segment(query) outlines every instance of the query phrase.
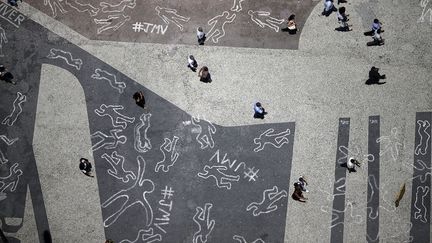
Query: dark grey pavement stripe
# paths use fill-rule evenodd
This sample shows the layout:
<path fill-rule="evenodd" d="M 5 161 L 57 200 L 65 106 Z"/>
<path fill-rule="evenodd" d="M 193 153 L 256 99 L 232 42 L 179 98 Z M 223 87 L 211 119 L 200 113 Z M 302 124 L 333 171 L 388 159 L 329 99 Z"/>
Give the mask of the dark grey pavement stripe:
<path fill-rule="evenodd" d="M 368 163 L 368 176 L 367 199 L 367 242 L 379 242 L 379 191 L 380 173 L 379 169 L 380 159 L 379 155 L 380 151 L 380 144 L 376 141 L 380 136 L 380 116 L 370 116 L 369 119 L 368 142 L 368 154 L 374 155 L 374 160 Z"/>
<path fill-rule="evenodd" d="M 338 135 L 336 159 L 335 168 L 335 179 L 333 195 L 332 217 L 331 230 L 330 242 L 335 243 L 343 242 L 344 222 L 345 200 L 345 188 L 346 168 L 340 166 L 341 163 L 346 163 L 348 158 L 346 156 L 339 148 L 342 146 L 348 147 L 349 138 L 350 118 L 340 118 L 339 121 Z"/>
<path fill-rule="evenodd" d="M 416 125 L 415 134 L 413 174 L 411 208 L 411 220 L 412 226 L 410 234 L 413 238 L 413 242 L 430 242 L 430 219 L 431 197 L 430 189 L 431 185 L 431 179 L 430 175 L 431 171 L 431 120 L 432 113 L 428 112 L 420 112 L 416 114 Z"/>

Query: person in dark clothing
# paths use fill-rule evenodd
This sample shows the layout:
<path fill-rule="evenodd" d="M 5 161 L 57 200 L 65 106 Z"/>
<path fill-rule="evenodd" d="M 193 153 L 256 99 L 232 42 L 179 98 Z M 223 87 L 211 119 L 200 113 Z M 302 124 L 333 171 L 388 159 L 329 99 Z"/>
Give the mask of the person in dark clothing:
<path fill-rule="evenodd" d="M 345 13 L 346 10 L 345 7 L 340 7 L 337 16 L 339 24 L 340 22 L 340 27 L 335 28 L 335 30 L 344 32 L 349 31 L 353 30 L 351 28 L 350 30 L 348 23 L 347 23 L 349 20 L 346 14 Z"/>
<path fill-rule="evenodd" d="M 8 72 L 5 66 L 4 65 L 0 65 L 0 80 L 1 80 L 5 81 L 9 83 L 16 84 L 16 83 L 17 82 L 13 81 L 14 77 L 12 74 L 13 73 Z"/>
<path fill-rule="evenodd" d="M 293 13 L 292 16 L 291 14 L 287 20 L 287 27 L 282 29 L 281 30 L 281 31 L 286 32 L 287 32 L 292 35 L 297 33 L 297 28 L 295 20 L 295 16 Z"/>
<path fill-rule="evenodd" d="M 145 99 L 143 94 L 140 90 L 139 92 L 135 92 L 133 96 L 133 98 L 138 106 L 139 106 L 143 108 L 145 108 L 145 102 L 146 104 Z"/>
<path fill-rule="evenodd" d="M 18 8 L 18 2 L 17 4 L 18 0 L 8 0 L 8 2 L 10 5 Z M 21 2 L 23 1 L 21 0 L 20 0 Z"/>
<path fill-rule="evenodd" d="M 292 195 L 292 198 L 297 201 L 306 203 L 307 197 L 306 199 L 303 195 L 302 189 L 299 183 L 297 182 L 295 182 L 294 185 L 294 191 Z"/>
<path fill-rule="evenodd" d="M 252 117 L 257 118 L 264 119 L 264 117 L 267 113 L 266 111 L 265 113 L 265 109 L 262 106 L 260 102 L 256 102 L 256 104 L 254 106 L 254 116 Z"/>
<path fill-rule="evenodd" d="M 373 66 L 369 72 L 369 79 L 364 83 L 368 85 L 376 84 L 381 85 L 381 84 L 385 84 L 387 82 L 380 82 L 380 79 L 386 79 L 386 75 L 380 75 L 379 72 L 379 68 L 377 68 Z"/>
<path fill-rule="evenodd" d="M 363 35 L 368 36 L 372 36 L 374 35 L 376 31 L 380 30 L 380 32 L 384 32 L 384 30 L 382 30 L 382 25 L 381 27 L 382 23 L 377 19 L 374 19 L 373 23 L 371 27 L 371 30 L 363 33 L 365 34 Z"/>
<path fill-rule="evenodd" d="M 379 46 L 384 45 L 384 40 L 381 36 L 381 34 L 380 36 L 381 31 L 379 28 L 374 34 L 372 38 L 373 38 L 373 40 L 369 42 L 367 42 L 367 46 Z"/>
<path fill-rule="evenodd" d="M 208 67 L 204 66 L 199 70 L 198 75 L 200 77 L 200 81 L 204 82 L 205 83 L 211 83 L 212 81 L 211 76 L 209 72 Z"/>
<path fill-rule="evenodd" d="M 193 55 L 189 55 L 188 59 L 188 63 L 187 67 L 188 67 L 194 72 L 196 72 L 197 66 L 198 68 L 198 64 Z"/>
<path fill-rule="evenodd" d="M 326 16 L 327 17 L 333 12 L 337 11 L 336 7 L 334 5 L 332 0 L 325 0 L 324 7 L 324 11 L 323 9 L 322 15 Z"/>
<path fill-rule="evenodd" d="M 204 32 L 202 27 L 198 27 L 197 30 L 197 34 L 198 44 L 200 45 L 204 45 L 206 38 L 206 34 Z"/>
<path fill-rule="evenodd" d="M 79 170 L 80 168 L 81 172 L 87 176 L 91 177 L 95 177 L 91 175 L 92 167 L 91 163 L 85 158 L 81 158 L 80 161 L 79 166 Z"/>

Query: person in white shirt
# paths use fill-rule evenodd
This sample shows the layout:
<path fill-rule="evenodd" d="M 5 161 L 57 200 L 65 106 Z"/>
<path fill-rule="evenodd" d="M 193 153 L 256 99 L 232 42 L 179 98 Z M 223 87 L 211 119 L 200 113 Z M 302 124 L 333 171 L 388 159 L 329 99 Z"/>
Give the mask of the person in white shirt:
<path fill-rule="evenodd" d="M 350 157 L 347 162 L 348 163 L 341 164 L 342 167 L 346 167 L 348 169 L 349 173 L 354 172 L 356 172 L 355 166 L 361 167 L 360 166 L 360 162 L 354 158 L 352 157 Z"/>
<path fill-rule="evenodd" d="M 264 117 L 267 113 L 266 111 L 265 113 L 265 109 L 262 106 L 260 102 L 256 102 L 254 106 L 254 116 L 252 117 L 257 118 L 264 119 Z"/>
<path fill-rule="evenodd" d="M 322 15 L 326 16 L 327 18 L 332 12 L 337 11 L 336 7 L 334 5 L 332 0 L 325 0 L 324 7 L 324 11 L 323 9 Z"/>
<path fill-rule="evenodd" d="M 206 34 L 204 32 L 202 27 L 198 27 L 197 29 L 197 33 L 198 43 L 200 45 L 204 45 L 204 43 L 206 39 Z"/>
<path fill-rule="evenodd" d="M 198 64 L 193 55 L 189 55 L 188 58 L 188 63 L 187 67 L 188 67 L 194 72 L 196 72 L 198 65 Z"/>

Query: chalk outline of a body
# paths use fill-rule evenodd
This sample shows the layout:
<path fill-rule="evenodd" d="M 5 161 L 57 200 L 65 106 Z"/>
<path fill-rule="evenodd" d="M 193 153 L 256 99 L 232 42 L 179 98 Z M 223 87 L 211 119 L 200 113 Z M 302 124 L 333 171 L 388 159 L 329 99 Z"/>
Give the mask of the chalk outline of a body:
<path fill-rule="evenodd" d="M 0 57 L 4 57 L 3 48 L 3 43 L 8 43 L 8 40 L 6 35 L 6 31 L 0 26 Z"/>
<path fill-rule="evenodd" d="M 21 169 L 17 169 L 17 168 L 19 164 L 18 163 L 14 163 L 9 169 L 9 175 L 4 177 L 0 177 L 0 193 L 2 193 L 8 188 L 11 186 L 12 186 L 9 190 L 10 192 L 14 192 L 16 189 L 19 182 L 20 176 L 22 176 L 23 172 Z M 12 180 L 9 178 L 13 177 L 13 179 Z M 5 164 L 1 165 L 0 166 L 5 166 L 3 165 Z"/>
<path fill-rule="evenodd" d="M 244 237 L 243 236 L 235 235 L 234 234 L 233 239 L 239 242 L 240 243 L 248 243 Z M 257 239 L 250 243 L 265 243 L 265 241 L 260 238 Z"/>
<path fill-rule="evenodd" d="M 150 243 L 158 241 L 158 242 L 162 241 L 162 236 L 159 234 L 154 234 L 153 228 L 149 227 L 151 228 L 145 229 L 141 229 L 138 231 L 137 238 L 133 241 L 132 241 L 125 239 L 119 242 L 122 243 Z"/>
<path fill-rule="evenodd" d="M 258 11 L 248 10 L 248 14 L 251 18 L 252 21 L 256 23 L 259 27 L 263 28 L 268 27 L 272 29 L 276 32 L 279 32 L 280 27 L 278 26 L 281 25 L 284 21 L 284 19 L 278 19 L 270 16 L 270 12 L 264 11 Z M 264 21 L 259 18 L 260 17 L 264 17 Z"/>
<path fill-rule="evenodd" d="M 194 233 L 193 238 L 193 243 L 206 243 L 209 235 L 210 235 L 214 228 L 215 224 L 215 220 L 210 220 L 210 211 L 213 206 L 213 204 L 209 203 L 205 203 L 205 204 L 204 208 L 198 207 L 196 207 L 196 212 L 194 216 L 193 217 L 193 221 L 198 225 L 199 229 Z M 207 230 L 206 234 L 202 234 L 203 227 Z M 200 239 L 200 241 L 197 240 Z"/>
<path fill-rule="evenodd" d="M 108 82 L 112 88 L 116 89 L 121 95 L 126 87 L 126 83 L 122 82 L 118 82 L 117 79 L 116 75 L 113 74 L 108 72 L 108 71 L 97 68 L 91 76 L 92 79 L 100 80 L 104 80 Z"/>
<path fill-rule="evenodd" d="M 254 148 L 254 152 L 258 152 L 264 149 L 265 145 L 269 144 L 279 149 L 280 148 L 285 144 L 288 144 L 289 142 L 288 136 L 291 134 L 290 129 L 286 129 L 285 131 L 278 133 L 274 134 L 274 130 L 275 129 L 271 128 L 265 131 L 256 138 L 254 138 L 254 144 L 258 145 L 258 147 Z M 269 140 L 271 139 L 263 139 L 263 135 L 264 137 L 265 138 L 272 138 L 271 141 L 266 141 L 263 143 L 259 140 Z"/>
<path fill-rule="evenodd" d="M 427 209 L 424 203 L 426 195 L 427 197 L 430 190 L 430 187 L 428 186 L 418 186 L 416 189 L 416 196 L 414 204 L 415 210 L 414 214 L 414 218 L 419 220 L 424 223 L 426 223 L 428 222 L 427 213 Z M 421 201 L 418 200 L 420 195 L 421 199 Z M 421 206 L 417 204 L 421 203 Z"/>
<path fill-rule="evenodd" d="M 211 177 L 214 178 L 217 187 L 222 189 L 223 188 L 227 188 L 225 189 L 230 190 L 232 186 L 231 182 L 237 182 L 241 179 L 239 175 L 234 176 L 223 173 L 229 169 L 227 167 L 222 165 L 218 166 L 212 165 L 214 166 L 211 166 L 205 165 L 203 169 L 204 172 L 199 172 L 197 175 L 203 179 L 207 179 Z"/>
<path fill-rule="evenodd" d="M 96 7 L 95 7 L 89 3 L 81 3 L 77 1 L 79 0 L 66 0 L 65 3 L 70 7 L 81 13 L 86 12 L 88 12 L 90 16 L 96 16 L 98 13 L 100 9 Z"/>
<path fill-rule="evenodd" d="M 228 11 L 224 11 L 221 15 L 217 15 L 208 21 L 207 24 L 211 26 L 211 27 L 207 35 L 208 38 L 211 38 L 214 43 L 218 43 L 219 39 L 225 36 L 225 25 L 228 23 L 232 23 L 235 19 L 237 14 L 233 13 L 230 18 L 229 16 L 230 16 Z M 221 19 L 225 16 L 225 20 L 221 25 L 220 23 Z"/>
<path fill-rule="evenodd" d="M 380 152 L 380 156 L 382 156 L 388 152 L 389 150 L 391 153 L 392 157 L 394 161 L 396 161 L 399 155 L 399 147 L 403 148 L 404 144 L 402 143 L 398 137 L 398 131 L 396 127 L 395 127 L 391 129 L 391 135 L 389 136 L 382 136 L 377 139 L 376 142 L 382 144 L 382 143 L 386 144 L 385 148 Z"/>
<path fill-rule="evenodd" d="M 123 183 L 128 183 L 130 179 L 135 180 L 136 179 L 136 175 L 131 171 L 125 170 L 124 165 L 125 160 L 123 156 L 119 155 L 118 155 L 117 151 L 113 151 L 110 155 L 106 153 L 105 153 L 100 157 L 106 160 L 111 166 L 111 168 L 107 170 L 107 173 L 115 178 L 119 180 L 122 180 Z"/>
<path fill-rule="evenodd" d="M 63 14 L 67 13 L 67 11 L 62 4 L 62 0 L 44 0 L 44 5 L 47 6 L 47 4 L 50 8 L 52 12 L 52 16 L 53 18 L 57 17 L 57 9 Z"/>
<path fill-rule="evenodd" d="M 242 9 L 242 2 L 246 1 L 244 0 L 234 0 L 232 8 L 229 10 L 236 12 L 240 12 Z"/>
<path fill-rule="evenodd" d="M 103 13 L 122 12 L 126 9 L 126 7 L 131 9 L 135 8 L 136 4 L 136 0 L 121 0 L 120 2 L 116 4 L 112 4 L 105 2 L 100 2 L 100 4 L 99 4 Z"/>
<path fill-rule="evenodd" d="M 120 190 L 109 198 L 102 204 L 102 208 L 106 208 L 114 202 L 124 197 L 124 202 L 117 211 L 108 217 L 104 221 L 104 227 L 108 227 L 115 223 L 120 216 L 129 208 L 137 204 L 139 204 L 143 207 L 146 212 L 146 226 L 150 226 L 153 221 L 153 210 L 151 206 L 146 197 L 146 194 L 152 193 L 155 187 L 153 182 L 149 179 L 144 179 L 145 170 L 146 164 L 145 160 L 139 155 L 137 158 L 138 167 L 136 175 L 137 175 L 132 185 L 125 189 Z M 138 186 L 139 188 L 144 187 L 144 184 L 148 184 L 150 189 L 148 190 L 144 190 L 140 196 L 142 196 L 142 199 L 138 198 L 137 194 L 137 190 L 133 190 Z"/>
<path fill-rule="evenodd" d="M 135 118 L 134 117 L 130 117 L 126 115 L 120 113 L 120 111 L 124 110 L 124 106 L 120 105 L 111 105 L 101 104 L 99 108 L 94 110 L 94 111 L 99 117 L 108 116 L 110 119 L 113 127 L 118 128 L 116 127 L 121 127 L 122 129 L 126 129 L 128 125 L 128 123 L 132 124 L 135 120 Z"/>
<path fill-rule="evenodd" d="M 144 153 L 152 149 L 151 141 L 150 140 L 147 135 L 148 131 L 148 130 L 151 126 L 151 122 L 150 119 L 152 114 L 150 113 L 143 113 L 140 117 L 140 123 L 136 124 L 136 125 L 134 129 L 134 147 L 136 151 L 140 153 Z M 141 131 L 144 126 L 144 129 L 143 136 L 141 135 L 142 133 Z"/>
<path fill-rule="evenodd" d="M 279 189 L 277 186 L 273 186 L 273 188 L 264 190 L 262 194 L 262 198 L 261 202 L 253 202 L 249 204 L 246 208 L 246 212 L 247 211 L 253 210 L 252 211 L 253 216 L 258 216 L 261 214 L 267 214 L 274 211 L 278 209 L 278 205 L 274 205 L 280 200 L 288 196 L 288 193 L 284 190 L 279 191 Z M 262 207 L 265 202 L 265 208 Z"/>
<path fill-rule="evenodd" d="M 375 191 L 378 191 L 379 189 L 375 175 L 369 175 L 368 178 L 368 188 L 370 188 L 371 189 L 370 196 L 368 195 L 369 200 L 366 202 L 368 203 L 372 201 L 374 199 L 375 195 Z M 380 209 L 379 205 L 377 208 L 368 207 L 366 208 L 367 212 L 367 217 L 373 220 L 375 220 L 379 215 L 379 207 Z M 369 195 L 369 192 L 368 193 Z M 378 199 L 379 201 L 379 198 Z"/>
<path fill-rule="evenodd" d="M 5 135 L 0 135 L 0 139 L 4 142 L 5 142 L 7 146 L 11 146 L 14 143 L 20 139 L 18 138 L 10 139 Z M 3 164 L 7 163 L 9 160 L 5 157 L 4 153 L 0 150 L 0 167 Z"/>
<path fill-rule="evenodd" d="M 127 15 L 121 14 L 115 14 L 111 15 L 108 15 L 107 18 L 103 19 L 94 19 L 94 23 L 98 25 L 103 25 L 97 29 L 97 34 L 100 34 L 105 31 L 113 29 L 111 30 L 114 32 L 118 30 L 118 29 L 131 19 L 131 17 Z M 111 24 L 116 23 L 113 25 Z"/>
<path fill-rule="evenodd" d="M 196 117 L 192 117 L 191 120 L 192 125 L 198 128 L 199 131 L 196 137 L 196 141 L 200 144 L 200 149 L 204 149 L 208 147 L 213 148 L 214 146 L 214 141 L 212 135 L 216 133 L 217 129 L 216 128 L 212 123 L 208 121 L 203 118 Z M 207 129 L 203 129 L 204 125 L 202 124 L 207 124 Z"/>
<path fill-rule="evenodd" d="M 76 58 L 75 60 L 73 57 L 71 53 L 72 52 L 67 52 L 63 50 L 54 48 L 51 48 L 47 58 L 51 59 L 55 59 L 59 58 L 63 59 L 66 63 L 68 65 L 77 69 L 78 70 L 80 70 L 83 63 L 82 59 Z"/>
<path fill-rule="evenodd" d="M 425 120 L 418 120 L 417 123 L 419 126 L 417 132 L 420 138 L 419 144 L 416 145 L 415 151 L 415 155 L 420 155 L 418 154 L 425 155 L 427 152 L 431 135 L 426 132 L 430 125 L 429 121 Z M 423 132 L 427 137 L 426 141 L 422 135 L 422 132 Z M 423 130 L 421 133 L 421 128 L 423 128 Z"/>
<path fill-rule="evenodd" d="M 155 9 L 156 13 L 168 26 L 170 22 L 171 22 L 177 26 L 178 28 L 179 26 L 180 31 L 183 31 L 183 25 L 178 22 L 180 21 L 187 23 L 190 19 L 190 17 L 185 17 L 177 14 L 177 10 L 175 9 L 166 8 L 158 6 L 156 6 Z M 167 15 L 163 14 L 166 13 Z M 162 11 L 163 9 L 163 13 Z"/>
<path fill-rule="evenodd" d="M 14 124 L 17 120 L 20 115 L 23 111 L 22 104 L 27 101 L 26 96 L 27 95 L 23 95 L 21 92 L 17 92 L 17 96 L 14 101 L 13 104 L 13 109 L 10 114 L 3 119 L 2 124 L 5 125 L 9 126 L 13 126 Z"/>
<path fill-rule="evenodd" d="M 112 129 L 109 131 L 110 135 L 107 135 L 100 131 L 96 131 L 95 133 L 91 134 L 91 138 L 92 140 L 95 138 L 100 138 L 99 142 L 94 143 L 92 147 L 92 151 L 95 151 L 103 147 L 105 149 L 116 149 L 119 144 L 125 144 L 127 141 L 127 137 L 123 135 L 119 135 L 119 133 L 123 131 L 122 129 Z M 107 138 L 113 140 L 110 142 L 106 142 Z"/>
<path fill-rule="evenodd" d="M 428 6 L 428 5 L 430 2 L 430 0 L 422 0 L 420 1 L 420 5 L 423 9 L 420 18 L 419 17 L 418 22 L 423 22 L 425 21 L 425 17 L 429 12 L 429 18 L 430 18 L 429 22 L 432 23 L 432 6 Z"/>
<path fill-rule="evenodd" d="M 356 157 L 360 157 L 362 153 L 359 147 L 353 147 L 357 150 L 355 151 L 343 145 L 341 146 L 339 146 L 338 149 L 343 155 L 338 160 L 337 162 L 340 166 L 340 164 L 344 164 L 350 156 Z M 368 162 L 373 162 L 375 159 L 374 155 L 370 154 L 364 154 L 363 157 L 366 158 Z"/>
<path fill-rule="evenodd" d="M 175 136 L 172 137 L 174 138 L 170 140 L 169 138 L 164 138 L 164 142 L 160 147 L 160 151 L 161 151 L 163 155 L 163 159 L 156 163 L 155 168 L 155 172 L 159 172 L 161 168 L 163 172 L 168 172 L 170 168 L 171 167 L 175 164 L 179 156 L 179 154 L 176 149 L 176 145 L 178 141 L 179 137 Z M 167 161 L 168 155 L 167 157 L 165 151 L 172 154 L 170 156 L 169 162 Z"/>
<path fill-rule="evenodd" d="M 336 226 L 341 224 L 344 225 L 344 220 L 343 218 L 341 222 L 337 222 L 335 225 L 334 223 L 340 219 L 342 213 L 346 213 L 349 208 L 350 212 L 349 216 L 355 220 L 353 222 L 356 224 L 360 224 L 363 222 L 364 222 L 363 216 L 358 214 L 354 214 L 354 208 L 352 202 L 347 202 L 343 211 L 339 210 L 331 208 L 331 209 L 327 206 L 321 206 L 320 209 L 323 212 L 328 213 L 332 215 L 331 225 L 330 228 L 332 228 Z M 333 219 L 333 215 L 336 215 L 335 219 L 334 217 Z M 329 209 L 331 210 L 326 210 Z"/>

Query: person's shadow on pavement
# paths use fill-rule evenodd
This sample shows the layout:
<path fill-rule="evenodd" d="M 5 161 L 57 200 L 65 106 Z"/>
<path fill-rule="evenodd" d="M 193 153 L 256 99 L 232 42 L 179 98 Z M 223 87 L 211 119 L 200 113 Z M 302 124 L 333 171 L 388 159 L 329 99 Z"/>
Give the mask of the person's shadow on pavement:
<path fill-rule="evenodd" d="M 386 75 L 380 75 L 378 71 L 380 69 L 373 66 L 369 72 L 369 79 L 364 83 L 367 85 L 371 85 L 376 84 L 381 85 L 387 83 L 385 82 L 380 82 L 380 79 L 386 79 Z"/>

